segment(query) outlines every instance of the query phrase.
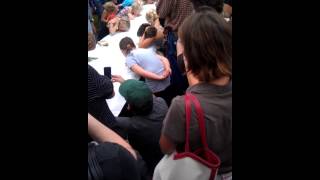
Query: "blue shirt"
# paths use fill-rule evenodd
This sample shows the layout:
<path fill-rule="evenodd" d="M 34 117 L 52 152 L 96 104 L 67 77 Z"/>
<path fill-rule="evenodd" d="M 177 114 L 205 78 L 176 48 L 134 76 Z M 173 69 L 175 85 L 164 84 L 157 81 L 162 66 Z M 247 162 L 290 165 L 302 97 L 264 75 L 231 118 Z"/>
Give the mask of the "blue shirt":
<path fill-rule="evenodd" d="M 143 68 L 145 70 L 154 73 L 158 75 L 162 75 L 164 71 L 164 66 L 161 60 L 157 57 L 155 52 L 149 49 L 138 48 L 131 51 L 131 52 L 126 58 L 126 63 L 129 68 L 136 64 Z M 146 79 L 145 81 L 146 83 L 152 91 L 153 93 L 162 91 L 167 87 L 170 85 L 170 77 L 165 78 L 167 79 L 161 80 L 156 80 Z"/>
<path fill-rule="evenodd" d="M 131 6 L 133 4 L 134 0 L 124 0 L 122 4 L 122 6 L 123 8 L 127 6 Z"/>

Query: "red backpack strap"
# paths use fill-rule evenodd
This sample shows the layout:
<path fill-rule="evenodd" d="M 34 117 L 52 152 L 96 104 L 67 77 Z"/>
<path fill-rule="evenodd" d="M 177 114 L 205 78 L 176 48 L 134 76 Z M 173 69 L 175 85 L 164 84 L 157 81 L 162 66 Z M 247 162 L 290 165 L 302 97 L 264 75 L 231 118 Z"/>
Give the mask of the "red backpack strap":
<path fill-rule="evenodd" d="M 186 119 L 186 134 L 185 138 L 186 136 L 185 143 L 185 152 L 190 152 L 189 140 L 190 136 L 189 138 L 190 131 L 190 127 L 191 111 L 191 101 L 188 93 L 186 94 L 185 95 L 185 103 Z"/>
<path fill-rule="evenodd" d="M 203 145 L 204 148 L 208 148 L 207 140 L 206 135 L 206 130 L 204 117 L 204 113 L 198 100 L 193 94 L 189 93 L 187 93 L 186 96 L 188 96 L 195 106 L 197 117 L 199 128 L 200 129 L 201 141 Z M 191 109 L 190 112 L 191 114 Z M 189 123 L 190 125 L 190 122 Z"/>

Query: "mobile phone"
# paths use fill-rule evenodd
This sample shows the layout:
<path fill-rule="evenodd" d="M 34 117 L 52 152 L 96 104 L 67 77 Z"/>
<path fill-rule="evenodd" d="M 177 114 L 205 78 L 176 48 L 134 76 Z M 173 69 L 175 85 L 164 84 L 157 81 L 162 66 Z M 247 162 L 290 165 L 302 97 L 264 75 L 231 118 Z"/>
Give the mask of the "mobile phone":
<path fill-rule="evenodd" d="M 111 78 L 111 67 L 104 67 L 104 75 L 108 77 L 110 80 Z"/>

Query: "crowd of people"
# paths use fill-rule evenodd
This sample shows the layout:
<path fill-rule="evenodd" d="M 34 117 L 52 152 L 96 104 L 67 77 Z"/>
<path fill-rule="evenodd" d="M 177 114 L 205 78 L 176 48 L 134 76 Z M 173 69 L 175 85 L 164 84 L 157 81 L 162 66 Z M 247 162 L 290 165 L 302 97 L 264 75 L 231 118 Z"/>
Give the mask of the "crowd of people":
<path fill-rule="evenodd" d="M 198 116 L 194 106 L 192 106 L 190 123 L 189 142 L 186 142 L 186 109 L 185 94 L 192 93 L 199 101 L 204 115 L 207 143 L 210 150 L 216 154 L 221 162 L 215 179 L 232 180 L 232 24 L 232 0 L 88 0 L 88 51 L 95 49 L 95 44 L 106 36 L 130 30 L 130 21 L 139 16 L 145 4 L 155 4 L 156 9 L 145 13 L 146 22 L 139 27 L 137 34 L 139 41 L 136 45 L 130 36 L 122 38 L 119 44 L 119 49 L 125 57 L 126 66 L 133 72 L 140 76 L 140 80 L 130 79 L 124 79 L 120 74 L 113 74 L 110 78 L 100 74 L 88 64 L 88 179 L 95 180 L 99 179 L 158 180 L 162 176 L 154 176 L 154 172 L 159 162 L 168 154 L 184 152 L 185 145 L 190 143 L 190 150 L 194 152 L 201 147 L 200 128 L 197 121 Z M 113 83 L 120 83 L 119 92 L 126 100 L 126 104 L 119 116 L 115 117 L 110 110 L 106 99 L 112 98 L 115 94 Z"/>

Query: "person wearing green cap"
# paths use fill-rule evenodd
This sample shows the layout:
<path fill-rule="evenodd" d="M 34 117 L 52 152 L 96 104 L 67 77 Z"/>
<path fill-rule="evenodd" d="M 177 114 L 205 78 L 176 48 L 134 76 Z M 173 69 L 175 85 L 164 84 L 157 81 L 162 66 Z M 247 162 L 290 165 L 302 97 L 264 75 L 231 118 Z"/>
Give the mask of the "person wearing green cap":
<path fill-rule="evenodd" d="M 133 148 L 137 150 L 145 161 L 147 165 L 148 169 L 148 175 L 152 177 L 154 169 L 157 164 L 163 156 L 163 155 L 160 149 L 159 142 L 163 120 L 164 119 L 168 109 L 168 106 L 163 98 L 154 96 L 152 92 L 145 82 L 131 79 L 127 80 L 123 80 L 122 76 L 113 76 L 113 80 L 121 83 L 119 90 L 120 94 L 125 98 L 128 104 L 128 110 L 134 115 L 131 117 L 117 117 L 117 121 L 119 126 L 123 128 L 128 134 L 128 139 Z"/>

